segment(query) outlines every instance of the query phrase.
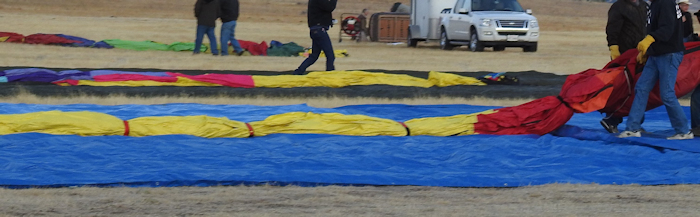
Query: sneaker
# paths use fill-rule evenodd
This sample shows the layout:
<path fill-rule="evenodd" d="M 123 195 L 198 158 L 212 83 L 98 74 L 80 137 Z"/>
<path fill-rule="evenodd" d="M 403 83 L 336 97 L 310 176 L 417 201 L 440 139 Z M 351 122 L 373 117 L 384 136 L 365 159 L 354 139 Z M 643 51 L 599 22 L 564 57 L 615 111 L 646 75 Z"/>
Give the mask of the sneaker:
<path fill-rule="evenodd" d="M 239 51 L 241 52 L 236 52 L 237 57 L 238 56 L 242 56 L 244 53 L 244 51 Z"/>
<path fill-rule="evenodd" d="M 617 127 L 617 125 L 613 125 L 608 123 L 604 120 L 601 120 L 600 123 L 604 128 L 605 129 L 610 133 L 619 133 L 619 131 Z"/>
<path fill-rule="evenodd" d="M 641 137 L 641 132 L 639 131 L 625 131 L 621 133 L 616 137 L 620 138 L 635 137 Z"/>
<path fill-rule="evenodd" d="M 670 137 L 667 137 L 667 140 L 682 140 L 693 139 L 694 137 L 694 136 L 693 132 L 687 132 L 689 133 L 681 134 L 676 134 Z"/>

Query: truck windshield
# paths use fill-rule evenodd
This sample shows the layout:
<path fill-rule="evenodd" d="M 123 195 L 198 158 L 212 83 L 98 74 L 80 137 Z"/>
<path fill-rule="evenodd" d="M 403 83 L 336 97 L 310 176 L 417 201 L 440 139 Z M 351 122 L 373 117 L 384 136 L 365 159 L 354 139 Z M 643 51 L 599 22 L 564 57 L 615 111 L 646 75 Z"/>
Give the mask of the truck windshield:
<path fill-rule="evenodd" d="M 472 0 L 472 11 L 507 11 L 524 12 L 520 4 L 515 0 Z"/>

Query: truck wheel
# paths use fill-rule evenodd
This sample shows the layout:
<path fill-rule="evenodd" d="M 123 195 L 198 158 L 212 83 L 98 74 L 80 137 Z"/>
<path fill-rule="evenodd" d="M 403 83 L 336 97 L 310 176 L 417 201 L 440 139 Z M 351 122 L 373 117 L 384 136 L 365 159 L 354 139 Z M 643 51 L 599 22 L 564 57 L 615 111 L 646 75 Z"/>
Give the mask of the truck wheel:
<path fill-rule="evenodd" d="M 493 51 L 503 51 L 505 50 L 505 46 L 494 46 L 493 49 Z"/>
<path fill-rule="evenodd" d="M 523 51 L 526 52 L 535 52 L 537 51 L 537 47 L 538 47 L 537 43 L 532 43 L 531 45 L 523 47 Z"/>
<path fill-rule="evenodd" d="M 453 46 L 451 45 L 446 33 L 446 32 L 443 28 L 441 31 L 440 46 L 440 48 L 443 50 L 452 50 L 453 48 Z"/>
<path fill-rule="evenodd" d="M 480 52 L 484 50 L 484 46 L 482 42 L 478 39 L 477 31 L 473 29 L 472 28 L 469 47 L 472 52 Z"/>
<path fill-rule="evenodd" d="M 411 33 L 410 29 L 408 32 L 407 42 L 407 46 L 410 47 L 417 47 L 418 40 L 417 39 L 413 39 Z"/>

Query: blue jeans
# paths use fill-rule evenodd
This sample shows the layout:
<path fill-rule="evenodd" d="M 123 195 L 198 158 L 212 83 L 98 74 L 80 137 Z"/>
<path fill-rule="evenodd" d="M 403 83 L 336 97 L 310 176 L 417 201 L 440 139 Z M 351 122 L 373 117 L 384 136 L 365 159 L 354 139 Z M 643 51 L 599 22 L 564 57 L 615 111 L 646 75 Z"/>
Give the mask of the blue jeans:
<path fill-rule="evenodd" d="M 235 37 L 235 30 L 237 23 L 237 21 L 228 21 L 230 22 L 223 23 L 221 30 L 221 44 L 222 44 L 221 48 L 222 56 L 225 56 L 229 54 L 228 51 L 228 45 L 229 41 L 230 41 L 233 47 L 235 53 L 239 53 L 243 51 L 238 41 Z"/>
<path fill-rule="evenodd" d="M 693 128 L 700 127 L 700 86 L 697 86 L 691 96 L 691 103 L 690 107 L 691 117 L 691 127 Z"/>
<path fill-rule="evenodd" d="M 321 51 L 324 52 L 327 59 L 326 64 L 326 71 L 331 71 L 335 70 L 334 63 L 335 55 L 329 35 L 327 33 L 328 27 L 321 27 L 315 26 L 310 28 L 310 36 L 312 40 L 312 52 L 307 59 L 305 59 L 299 67 L 295 70 L 294 74 L 301 75 L 305 73 L 306 69 L 316 62 L 320 55 Z"/>
<path fill-rule="evenodd" d="M 641 128 L 641 121 L 646 109 L 650 92 L 658 80 L 660 90 L 660 95 L 668 113 L 669 118 L 676 134 L 684 134 L 689 132 L 688 121 L 679 103 L 675 93 L 675 85 L 677 76 L 678 68 L 683 58 L 683 52 L 678 52 L 656 56 L 650 56 L 648 59 L 641 76 L 638 80 L 635 87 L 635 96 L 627 122 L 627 131 L 639 131 Z"/>
<path fill-rule="evenodd" d="M 204 34 L 208 36 L 210 42 L 212 54 L 217 55 L 218 55 L 217 42 L 216 37 L 214 31 L 215 31 L 215 27 L 211 27 L 202 25 L 198 25 L 197 27 L 195 45 L 194 53 L 200 53 L 201 48 Z"/>

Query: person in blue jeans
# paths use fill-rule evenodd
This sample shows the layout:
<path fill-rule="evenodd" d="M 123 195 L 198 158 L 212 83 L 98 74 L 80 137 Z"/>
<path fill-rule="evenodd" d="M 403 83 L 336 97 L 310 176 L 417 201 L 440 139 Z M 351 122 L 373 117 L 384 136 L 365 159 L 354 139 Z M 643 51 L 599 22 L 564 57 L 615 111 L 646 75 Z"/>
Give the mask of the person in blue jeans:
<path fill-rule="evenodd" d="M 220 5 L 219 0 L 196 0 L 194 12 L 198 23 L 196 33 L 195 45 L 194 54 L 200 54 L 203 38 L 205 34 L 208 36 L 211 46 L 211 51 L 213 55 L 218 55 L 217 42 L 215 34 L 216 21 L 220 15 Z"/>
<path fill-rule="evenodd" d="M 689 131 L 688 121 L 678 100 L 675 93 L 675 86 L 678 69 L 683 57 L 684 46 L 683 41 L 682 13 L 674 0 L 652 0 L 649 10 L 649 16 L 647 26 L 648 34 L 637 46 L 639 53 L 637 57 L 638 63 L 646 63 L 635 87 L 635 96 L 627 122 L 626 130 L 617 136 L 621 138 L 632 137 L 641 137 L 641 121 L 646 109 L 650 92 L 658 80 L 661 98 L 666 108 L 671 123 L 676 134 L 666 138 L 670 140 L 694 139 L 694 134 Z"/>
<path fill-rule="evenodd" d="M 229 54 L 228 49 L 228 44 L 230 41 L 235 53 L 239 56 L 243 54 L 243 50 L 238 41 L 235 37 L 235 29 L 237 24 L 237 20 L 239 16 L 239 0 L 221 0 L 221 19 L 222 23 L 221 34 L 221 55 L 226 56 Z"/>
<path fill-rule="evenodd" d="M 334 71 L 335 69 L 334 64 L 335 56 L 331 41 L 327 31 L 329 30 L 333 23 L 332 13 L 336 7 L 337 3 L 337 0 L 309 0 L 307 13 L 309 30 L 312 41 L 312 52 L 293 73 L 296 75 L 302 75 L 306 73 L 306 69 L 316 62 L 322 50 L 325 54 L 326 58 L 326 71 Z"/>

